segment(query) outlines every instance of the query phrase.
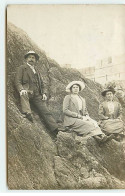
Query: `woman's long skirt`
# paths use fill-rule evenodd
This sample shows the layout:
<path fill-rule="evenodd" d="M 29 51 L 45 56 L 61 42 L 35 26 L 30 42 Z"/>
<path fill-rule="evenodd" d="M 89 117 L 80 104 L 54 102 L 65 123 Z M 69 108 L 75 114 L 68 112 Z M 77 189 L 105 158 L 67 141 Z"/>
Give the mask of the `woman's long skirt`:
<path fill-rule="evenodd" d="M 111 119 L 107 120 L 103 120 L 100 125 L 101 129 L 107 134 L 112 134 L 112 133 L 114 134 L 117 133 L 115 134 L 120 133 L 123 131 L 124 127 L 123 121 L 118 119 Z"/>
<path fill-rule="evenodd" d="M 75 123 L 72 125 L 72 129 L 79 135 L 88 136 L 86 135 L 93 136 L 103 134 L 100 128 L 97 124 L 97 122 L 92 119 L 88 120 L 90 121 L 87 120 L 77 119 Z"/>

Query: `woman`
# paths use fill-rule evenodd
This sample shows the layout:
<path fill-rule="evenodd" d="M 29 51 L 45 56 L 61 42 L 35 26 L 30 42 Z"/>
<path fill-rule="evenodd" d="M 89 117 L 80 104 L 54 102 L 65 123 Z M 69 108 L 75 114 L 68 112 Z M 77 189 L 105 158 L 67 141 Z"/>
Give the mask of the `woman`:
<path fill-rule="evenodd" d="M 106 137 L 105 134 L 103 134 L 101 130 L 97 124 L 97 122 L 90 118 L 88 113 L 87 111 L 85 99 L 84 99 L 79 95 L 79 91 L 81 91 L 85 88 L 85 84 L 83 82 L 79 81 L 71 81 L 66 88 L 66 92 L 70 92 L 70 94 L 66 96 L 65 96 L 63 104 L 64 122 L 64 126 L 70 128 L 72 128 L 74 132 L 81 136 L 92 136 L 98 140 L 99 141 L 104 142 L 108 140 L 112 137 Z"/>
<path fill-rule="evenodd" d="M 106 89 L 102 92 L 102 96 L 105 97 L 105 101 L 101 104 L 100 103 L 99 110 L 99 117 L 101 121 L 100 122 L 100 126 L 102 130 L 103 130 L 106 135 L 110 135 L 113 134 L 115 139 L 118 141 L 120 141 L 122 138 L 122 133 L 124 128 L 123 123 L 122 119 L 121 121 L 122 112 L 122 108 L 119 102 L 115 101 L 114 102 L 114 98 L 115 90 L 114 89 L 110 87 L 111 88 Z"/>

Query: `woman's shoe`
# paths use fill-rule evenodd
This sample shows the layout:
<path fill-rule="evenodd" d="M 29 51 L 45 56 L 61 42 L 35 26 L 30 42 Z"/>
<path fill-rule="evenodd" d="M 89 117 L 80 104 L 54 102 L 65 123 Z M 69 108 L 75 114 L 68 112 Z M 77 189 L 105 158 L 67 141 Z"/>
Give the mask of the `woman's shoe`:
<path fill-rule="evenodd" d="M 116 141 L 120 142 L 124 139 L 120 136 L 122 135 L 119 135 L 113 139 L 117 140 Z"/>
<path fill-rule="evenodd" d="M 110 136 L 102 135 L 98 136 L 94 136 L 95 139 L 100 143 L 104 143 L 109 141 L 113 139 L 114 137 L 112 133 Z"/>
<path fill-rule="evenodd" d="M 97 136 L 93 136 L 96 141 L 100 143 L 101 143 L 102 139 L 102 138 L 96 135 Z"/>
<path fill-rule="evenodd" d="M 105 143 L 108 139 L 108 136 L 105 135 L 101 137 L 101 143 Z"/>
<path fill-rule="evenodd" d="M 114 135 L 112 134 L 108 136 L 107 137 L 106 143 L 108 141 L 112 141 L 110 140 L 114 139 Z"/>

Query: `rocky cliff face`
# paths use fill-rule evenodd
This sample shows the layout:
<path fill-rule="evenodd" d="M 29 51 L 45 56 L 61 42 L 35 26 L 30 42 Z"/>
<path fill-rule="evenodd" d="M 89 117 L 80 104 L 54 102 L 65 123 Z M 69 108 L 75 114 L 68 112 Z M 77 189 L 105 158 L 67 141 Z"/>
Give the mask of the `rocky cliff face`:
<path fill-rule="evenodd" d="M 8 24 L 7 35 L 7 116 L 8 152 L 8 185 L 9 189 L 43 189 L 114 189 L 125 188 L 125 142 L 119 143 L 113 140 L 101 146 L 92 138 L 87 140 L 78 136 L 75 139 L 72 133 L 67 133 L 59 132 L 56 142 L 53 135 L 46 128 L 43 121 L 39 117 L 34 107 L 33 110 L 34 123 L 31 123 L 23 117 L 20 111 L 20 105 L 19 96 L 14 85 L 14 78 L 17 67 L 24 63 L 24 54 L 29 50 L 35 50 L 40 56 L 40 61 L 38 65 L 39 68 L 48 91 L 48 96 L 49 98 L 47 103 L 49 108 L 52 112 L 55 119 L 59 122 L 63 121 L 62 108 L 63 97 L 66 95 L 65 90 L 66 85 L 71 81 L 76 80 L 80 80 L 85 82 L 86 86 L 85 90 L 81 94 L 86 100 L 89 113 L 92 118 L 98 120 L 98 106 L 101 99 L 100 93 L 102 88 L 99 84 L 93 82 L 87 79 L 77 71 L 73 69 L 62 68 L 53 60 L 47 57 L 44 51 L 41 51 L 30 39 L 25 32 L 11 24 Z"/>

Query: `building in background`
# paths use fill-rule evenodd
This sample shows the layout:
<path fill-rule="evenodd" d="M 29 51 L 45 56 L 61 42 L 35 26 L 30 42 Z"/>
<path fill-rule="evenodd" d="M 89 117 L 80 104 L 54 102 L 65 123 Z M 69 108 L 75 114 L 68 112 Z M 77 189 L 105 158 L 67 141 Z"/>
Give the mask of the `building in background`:
<path fill-rule="evenodd" d="M 111 56 L 101 60 L 98 60 L 95 67 L 89 67 L 79 70 L 82 74 L 86 77 L 102 84 L 105 84 L 107 82 L 115 80 L 115 81 L 120 80 L 125 80 L 125 53 L 124 55 L 112 57 Z"/>
<path fill-rule="evenodd" d="M 94 66 L 92 67 L 86 67 L 82 69 L 79 69 L 80 72 L 86 77 L 90 79 L 94 80 L 95 76 L 95 67 Z"/>

